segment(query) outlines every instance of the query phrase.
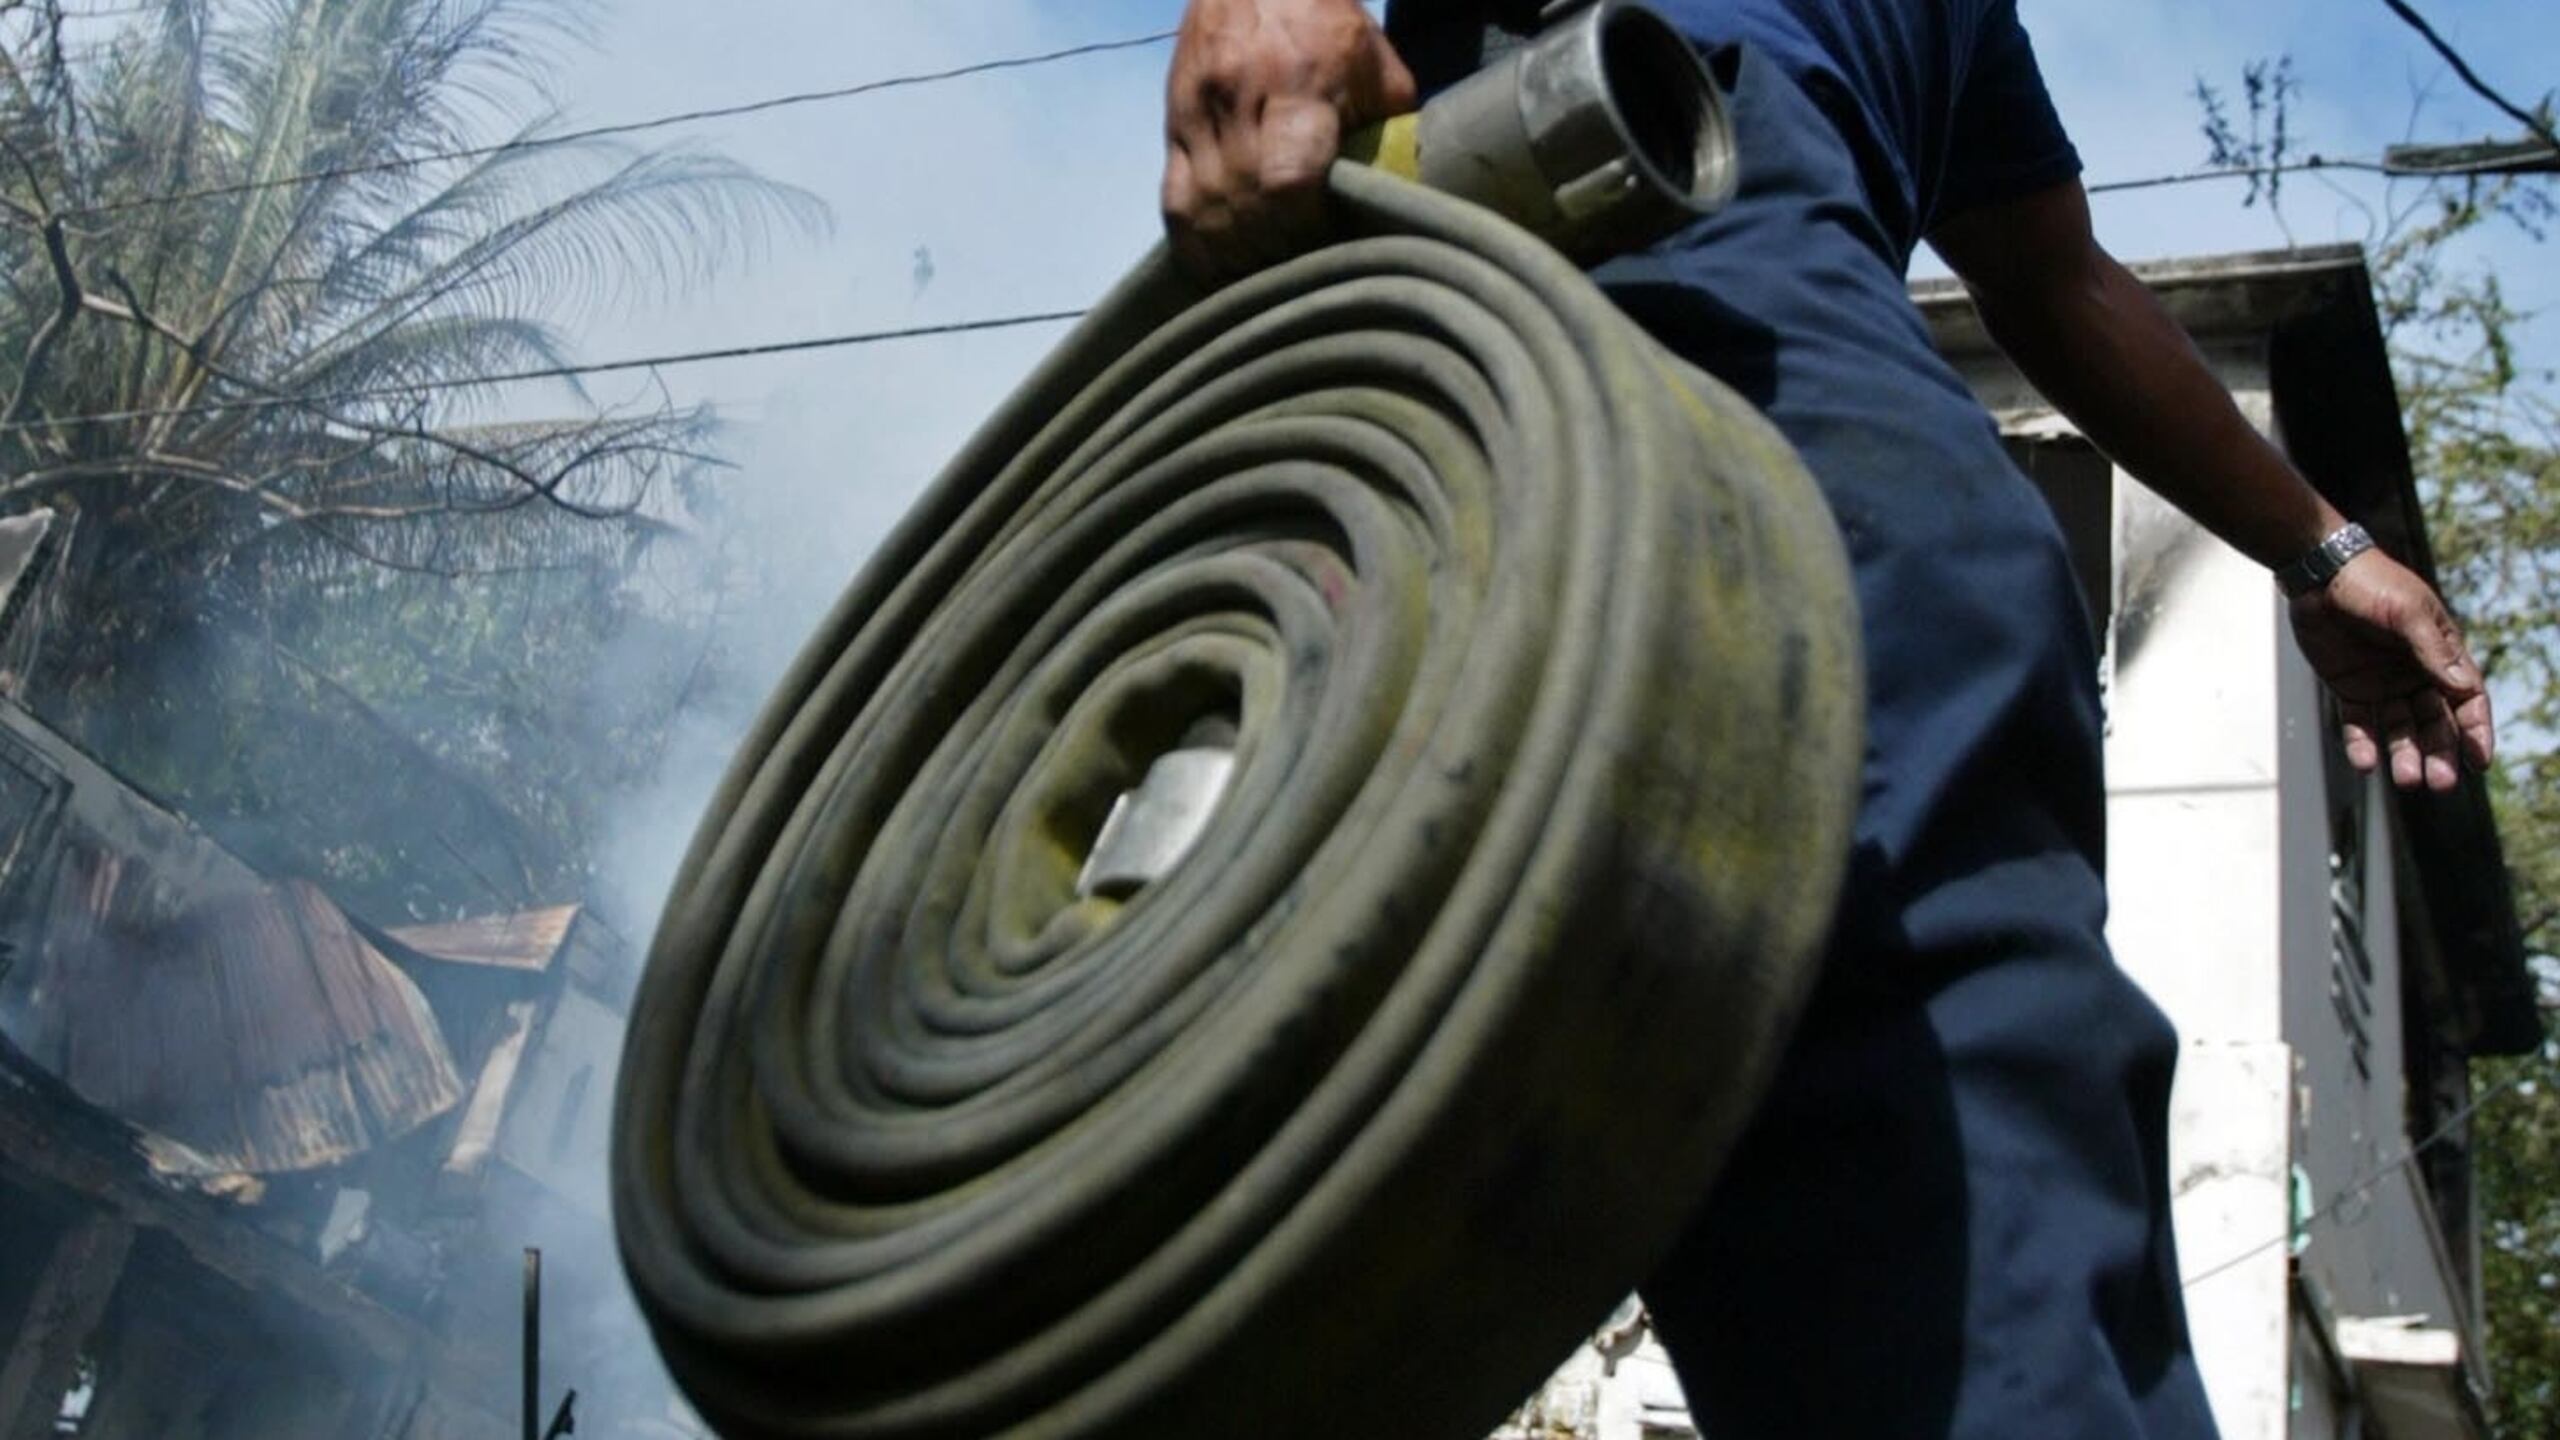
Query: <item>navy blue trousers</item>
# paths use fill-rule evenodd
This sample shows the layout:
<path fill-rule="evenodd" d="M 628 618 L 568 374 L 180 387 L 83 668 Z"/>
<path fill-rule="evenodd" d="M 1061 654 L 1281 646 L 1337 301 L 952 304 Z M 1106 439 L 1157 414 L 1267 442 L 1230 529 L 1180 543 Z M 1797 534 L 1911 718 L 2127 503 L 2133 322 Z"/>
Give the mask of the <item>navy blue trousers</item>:
<path fill-rule="evenodd" d="M 1708 1440 L 2022 1440 L 2208 1440 L 2215 1433 L 2189 1347 L 2168 1216 L 2166 1121 L 2176 1036 L 2106 950 L 2101 715 L 2095 648 L 2058 528 L 1908 301 L 1901 249 L 1877 220 L 1840 133 L 1792 77 L 1732 39 L 1729 0 L 1654 0 L 1711 58 L 1731 91 L 1743 183 L 1726 211 L 1650 252 L 1606 265 L 1594 277 L 1650 333 L 1751 400 L 1791 439 L 1829 501 L 1852 560 L 1866 643 L 1869 736 L 1852 872 L 1818 991 L 1765 1106 L 1676 1250 L 1642 1290 Z M 1476 62 L 1485 33 L 1390 11 L 1390 24 L 1426 86 L 1448 83 Z"/>
<path fill-rule="evenodd" d="M 2160 1013 L 2115 965 L 2105 945 L 2100 700 L 2088 623 L 2052 513 L 2008 459 L 1990 420 L 1938 355 L 1906 292 L 1901 256 L 1874 221 L 1843 142 L 1795 81 L 1755 55 L 1697 34 L 1733 87 L 1744 189 L 1730 209 L 1654 252 L 1607 265 L 1595 277 L 1652 334 L 1745 394 L 1791 438 L 1830 501 L 1851 555 L 1862 606 L 1871 708 L 1862 806 L 1848 895 L 1816 999 L 1767 1105 L 1685 1240 L 1643 1291 L 1710 1440 L 1920 1437 L 2196 1440 L 2214 1433 L 2188 1344 L 2169 1223 L 2165 1125 L 2176 1038 Z M 1682 2 L 1665 9 L 1698 28 L 1716 7 Z"/>

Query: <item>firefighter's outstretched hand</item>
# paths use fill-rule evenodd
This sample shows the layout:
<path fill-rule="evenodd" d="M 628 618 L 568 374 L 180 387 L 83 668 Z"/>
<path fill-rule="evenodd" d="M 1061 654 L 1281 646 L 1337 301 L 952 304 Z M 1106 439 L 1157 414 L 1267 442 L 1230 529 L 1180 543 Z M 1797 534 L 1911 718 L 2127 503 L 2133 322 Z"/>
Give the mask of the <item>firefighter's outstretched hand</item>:
<path fill-rule="evenodd" d="M 2359 770 L 2371 771 L 2387 757 L 2391 778 L 2402 789 L 2450 790 L 2458 784 L 2463 763 L 2485 770 L 2494 753 L 2494 724 L 2483 675 L 2467 649 L 2460 627 L 2427 581 L 2377 550 L 2353 558 L 2324 588 L 2291 601 L 2292 620 L 2301 649 L 2339 699 L 2347 757 Z"/>
<path fill-rule="evenodd" d="M 1161 197 L 1169 238 L 1178 259 L 1200 279 L 1228 280 L 1314 245 L 1322 238 L 1326 176 L 1348 130 L 1410 110 L 1416 102 L 1416 82 L 1359 0 L 1192 0 L 1184 15 L 1168 81 L 1167 160 Z"/>

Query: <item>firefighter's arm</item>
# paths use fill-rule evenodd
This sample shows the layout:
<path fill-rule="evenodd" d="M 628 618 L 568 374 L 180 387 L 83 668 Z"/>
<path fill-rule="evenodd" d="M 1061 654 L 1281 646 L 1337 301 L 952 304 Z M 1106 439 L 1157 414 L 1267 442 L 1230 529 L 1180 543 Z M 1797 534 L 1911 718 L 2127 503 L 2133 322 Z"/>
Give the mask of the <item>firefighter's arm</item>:
<path fill-rule="evenodd" d="M 2346 522 L 2244 416 L 2166 309 L 2093 236 L 2085 191 L 2073 180 L 2021 198 L 1969 210 L 1941 224 L 1930 241 L 1968 286 L 1993 337 L 2032 383 L 2114 461 L 2233 545 L 2273 569 L 2298 560 Z M 2328 583 L 2294 600 L 2291 613 L 2303 650 L 2341 700 L 2348 756 L 2359 768 L 2372 769 L 2387 754 L 2395 783 L 2444 790 L 2456 785 L 2461 761 L 2486 767 L 2494 747 L 2490 701 L 2458 625 L 2424 579 L 2378 550 L 2351 559 Z"/>

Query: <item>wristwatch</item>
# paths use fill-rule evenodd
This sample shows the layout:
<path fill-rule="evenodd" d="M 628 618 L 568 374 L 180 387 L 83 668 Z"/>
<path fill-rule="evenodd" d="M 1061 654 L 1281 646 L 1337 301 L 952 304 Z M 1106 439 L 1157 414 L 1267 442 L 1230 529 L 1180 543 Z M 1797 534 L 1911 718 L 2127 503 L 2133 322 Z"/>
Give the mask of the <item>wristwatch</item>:
<path fill-rule="evenodd" d="M 2324 588 L 2353 558 L 2375 547 L 2375 541 L 2362 525 L 2350 522 L 2332 533 L 2301 557 L 2274 570 L 2274 578 L 2287 597 L 2299 597 Z"/>

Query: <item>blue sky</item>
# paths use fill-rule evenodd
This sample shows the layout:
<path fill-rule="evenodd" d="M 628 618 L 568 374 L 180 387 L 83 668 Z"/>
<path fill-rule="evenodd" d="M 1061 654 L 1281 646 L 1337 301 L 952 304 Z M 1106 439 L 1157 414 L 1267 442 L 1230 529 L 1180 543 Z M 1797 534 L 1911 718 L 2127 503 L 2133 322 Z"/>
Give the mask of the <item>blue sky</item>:
<path fill-rule="evenodd" d="M 658 133 L 712 146 L 826 199 L 836 216 L 830 237 L 787 242 L 696 294 L 579 324 L 580 351 L 597 359 L 1072 308 L 1098 297 L 1156 238 L 1163 46 Z M 744 624 L 745 673 L 772 673 L 942 462 L 1059 335 L 1050 327 L 668 370 L 663 378 L 678 398 L 712 400 L 730 420 L 731 495 L 776 593 Z M 2206 159 L 2191 91 L 2199 74 L 2231 89 L 2248 60 L 2290 52 L 2303 90 L 2295 125 L 2305 149 L 2368 157 L 2395 140 L 2507 133 L 2506 118 L 2463 90 L 2377 0 L 2019 0 L 2092 181 L 2184 171 Z M 573 122 L 604 123 L 1170 29 L 1182 0 L 769 0 L 710 6 L 698 0 L 597 0 L 600 46 L 564 73 L 555 98 Z M 2263 208 L 2243 209 L 2241 186 L 2215 183 L 2097 198 L 2100 235 L 2128 259 L 2279 247 L 2287 236 Z M 2437 19 L 2497 84 L 2524 101 L 2560 74 L 2560 6 L 2549 0 L 2430 0 Z M 677 766 L 632 834 L 629 884 L 636 895 L 660 885 L 752 695 L 733 713 L 703 715 L 700 765 Z M 2303 244 L 2362 239 L 2385 186 L 2374 177 L 2342 176 L 2335 191 L 2303 178 L 2288 186 L 2291 235 Z M 2497 267 L 2520 304 L 2560 306 L 2560 249 L 2502 233 L 2468 249 L 2466 262 Z M 2528 337 L 2531 363 L 2560 366 L 2560 320 Z M 647 382 L 627 376 L 598 384 L 605 399 L 646 399 Z"/>
<path fill-rule="evenodd" d="M 837 220 L 831 236 L 787 241 L 696 294 L 578 323 L 579 350 L 590 360 L 1077 307 L 1097 296 L 1155 240 L 1163 46 L 673 130 L 652 136 L 713 146 L 827 200 Z M 2095 181 L 2191 169 L 2205 158 L 2190 90 L 2199 74 L 2233 89 L 2247 60 L 2289 51 L 2304 89 L 2295 125 L 2304 147 L 2332 155 L 2375 155 L 2390 141 L 2506 132 L 2505 118 L 2460 88 L 2378 0 L 2020 0 L 2060 107 Z M 674 369 L 664 379 L 679 398 L 712 400 L 732 422 L 733 493 L 795 597 L 755 628 L 786 649 L 950 453 L 1061 332 L 1053 327 Z M 1182 0 L 768 0 L 717 6 L 694 0 L 598 0 L 599 45 L 562 73 L 554 98 L 574 123 L 610 122 L 1169 29 Z M 2129 259 L 2278 247 L 2286 236 L 2264 209 L 2243 209 L 2240 186 L 2216 183 L 2098 198 L 2101 237 Z M 2560 7 L 2549 0 L 2432 0 L 2438 19 L 2497 83 L 2522 99 L 2560 75 Z M 2341 176 L 2338 191 L 2298 178 L 2288 188 L 2291 234 L 2304 244 L 2361 239 L 2385 186 L 2373 177 Z M 2520 303 L 2560 305 L 2560 249 L 2502 233 L 2470 248 L 2467 262 L 2497 266 Z M 2533 364 L 2560 365 L 2560 321 L 2529 337 Z M 647 382 L 628 377 L 598 384 L 603 398 L 642 399 Z"/>
<path fill-rule="evenodd" d="M 716 147 L 828 201 L 837 220 L 830 237 L 787 242 L 694 295 L 579 324 L 580 350 L 596 359 L 1078 307 L 1096 297 L 1155 240 L 1163 46 L 658 133 Z M 941 463 L 1061 332 L 1055 327 L 673 369 L 664 378 L 679 398 L 713 400 L 730 420 L 731 493 L 781 594 L 752 618 L 750 672 L 773 670 Z M 2366 156 L 2409 134 L 2438 139 L 2505 131 L 2504 117 L 2460 88 L 2377 0 L 2019 0 L 2092 181 L 2182 171 L 2205 160 L 2191 88 L 2200 74 L 2233 89 L 2247 60 L 2289 51 L 2304 89 L 2295 125 L 2306 149 Z M 1182 0 L 857 0 L 599 0 L 600 46 L 564 73 L 555 98 L 573 122 L 604 123 L 1169 29 Z M 2129 259 L 2278 247 L 2286 237 L 2264 209 L 2243 209 L 2240 186 L 2216 183 L 2098 198 L 2101 237 Z M 2549 0 L 2431 0 L 2438 19 L 2498 84 L 2524 99 L 2560 75 L 2560 7 Z M 672 777 L 633 877 L 638 891 L 660 883 L 739 716 L 706 716 L 703 774 Z M 2288 186 L 2291 233 L 2303 244 L 2362 238 L 2383 183 L 2349 175 L 2335 192 L 2304 178 Z M 2560 250 L 2503 233 L 2469 249 L 2468 262 L 2497 266 L 2522 304 L 2560 305 Z M 2560 321 L 2531 338 L 2533 362 L 2560 365 Z M 646 397 L 646 382 L 628 376 L 598 384 L 606 399 Z"/>
<path fill-rule="evenodd" d="M 597 359 L 1074 308 L 1095 298 L 1155 241 L 1163 46 L 754 116 L 677 132 L 824 197 L 836 215 L 830 237 L 787 242 L 694 295 L 579 324 L 580 350 Z M 617 822 L 608 887 L 653 912 L 702 803 L 772 676 L 939 466 L 1063 331 L 1060 326 L 672 369 L 663 376 L 676 397 L 714 401 L 730 421 L 728 503 L 759 563 L 764 594 L 732 604 L 731 691 L 702 704 L 656 786 L 633 798 Z M 2306 146 L 2333 155 L 2369 155 L 2413 132 L 2432 139 L 2487 134 L 2506 118 L 2461 90 L 2378 0 L 2020 0 L 2061 109 L 2095 180 L 2185 171 L 2205 160 L 2191 89 L 2199 73 L 2233 89 L 2247 60 L 2290 50 L 2305 90 L 2296 124 Z M 604 122 L 820 88 L 1171 28 L 1182 0 L 767 0 L 713 7 L 696 0 L 601 0 L 601 47 L 567 73 L 556 99 L 575 122 Z M 2127 258 L 2254 250 L 2285 244 L 2285 233 L 2228 182 L 2098 197 L 2100 235 Z M 2549 0 L 2434 0 L 2439 19 L 2510 94 L 2560 76 L 2560 7 Z M 2361 239 L 2383 184 L 2348 176 L 2337 193 L 2305 180 L 2289 185 L 2289 223 L 2302 244 Z M 2520 303 L 2560 305 L 2560 250 L 2504 234 L 2470 248 L 2468 262 L 2497 266 Z M 2530 339 L 2533 364 L 2560 365 L 2560 321 Z M 598 383 L 599 398 L 647 401 L 647 381 L 625 376 Z"/>
<path fill-rule="evenodd" d="M 1153 239 L 1161 48 L 707 125 L 685 133 L 827 198 L 838 220 L 831 238 L 790 244 L 693 298 L 584 325 L 584 350 L 594 357 L 1075 306 L 1098 294 Z M 2377 0 L 2021 0 L 2055 93 L 2095 180 L 2189 169 L 2204 158 L 2189 88 L 2200 73 L 2232 89 L 2246 60 L 2289 51 L 2305 88 L 2296 123 L 2306 147 L 2335 155 L 2373 153 L 2413 128 L 2430 139 L 2504 130 L 2503 118 L 2462 90 Z M 574 68 L 556 98 L 578 120 L 611 120 L 1168 28 L 1180 0 L 758 0 L 754 5 L 705 6 L 697 0 L 605 0 L 601 48 Z M 1056 332 L 1025 332 L 694 369 L 669 374 L 679 394 L 714 399 L 736 420 L 748 480 L 823 506 L 826 554 L 853 560 Z M 2204 185 L 2099 199 L 2101 235 L 2128 258 L 2250 249 L 2285 243 L 2266 211 L 2242 209 L 2237 185 Z M 2436 0 L 2437 18 L 2508 93 L 2527 98 L 2560 73 L 2560 8 L 2545 0 Z M 2288 189 L 2291 231 L 2303 243 L 2362 238 L 2381 183 L 2355 176 L 2337 194 L 2306 178 Z M 2560 302 L 2560 253 L 2503 236 L 2475 250 L 2529 304 Z M 919 249 L 930 256 L 931 280 L 920 284 Z"/>

